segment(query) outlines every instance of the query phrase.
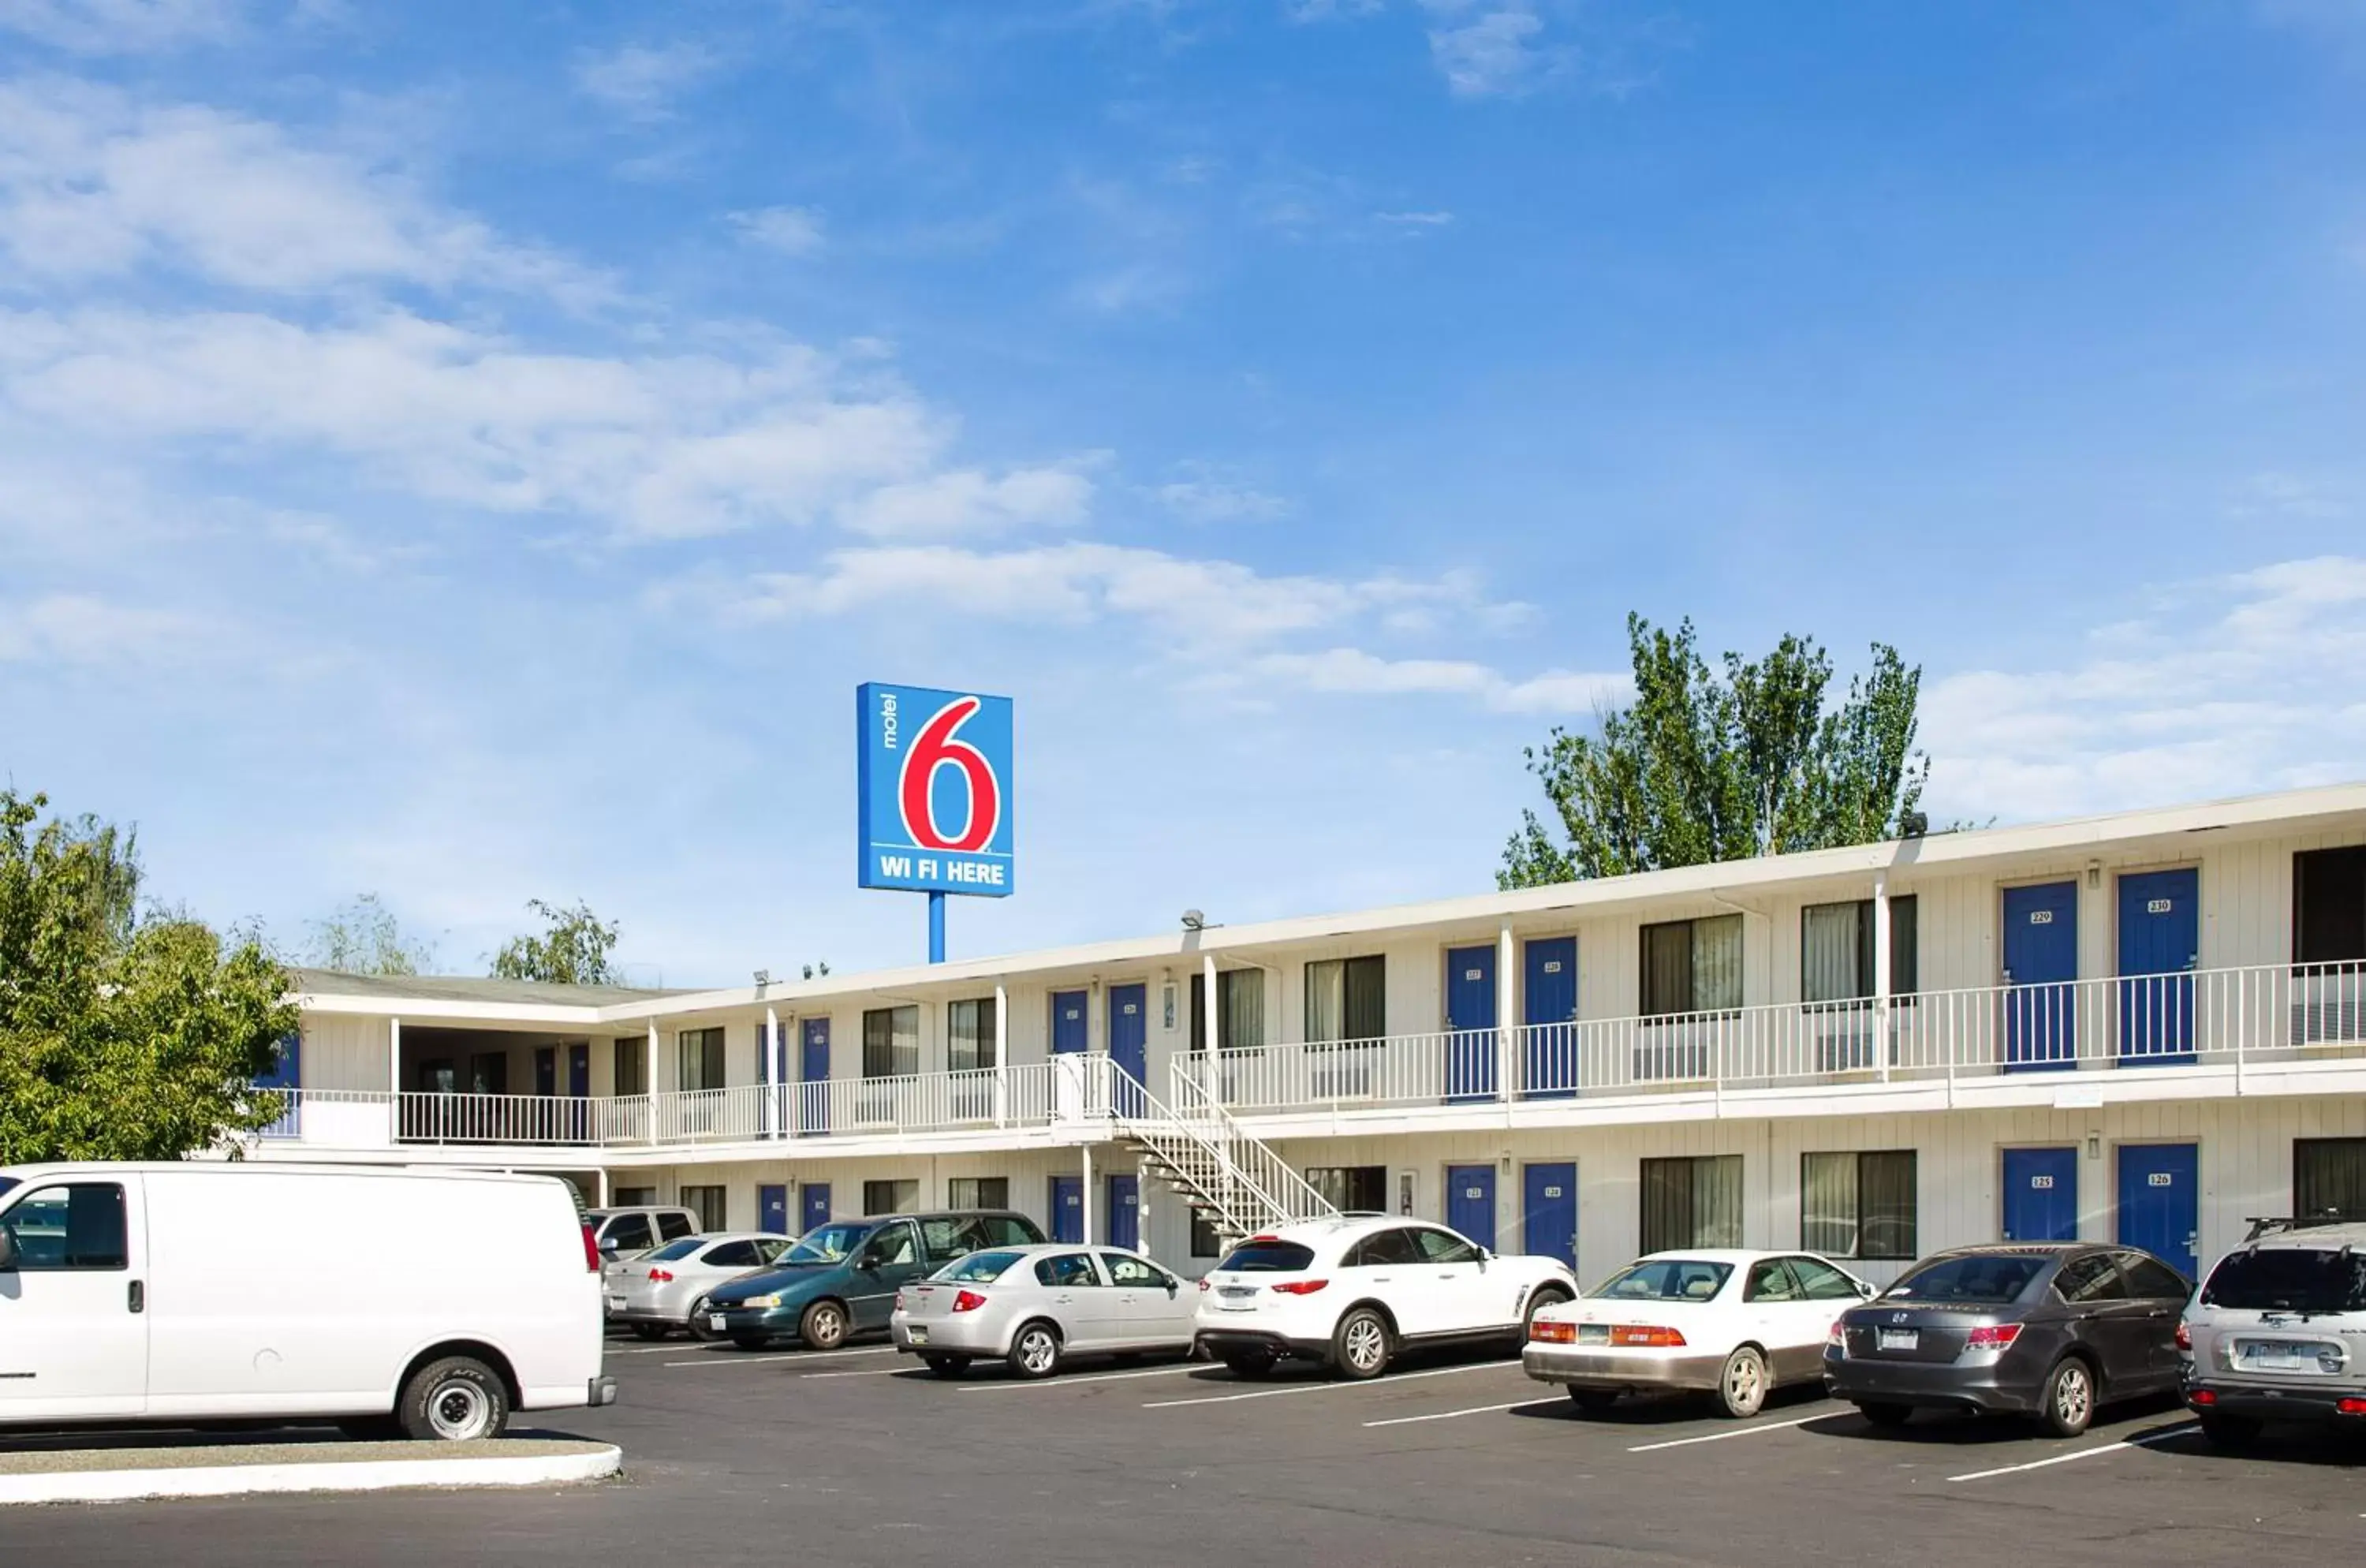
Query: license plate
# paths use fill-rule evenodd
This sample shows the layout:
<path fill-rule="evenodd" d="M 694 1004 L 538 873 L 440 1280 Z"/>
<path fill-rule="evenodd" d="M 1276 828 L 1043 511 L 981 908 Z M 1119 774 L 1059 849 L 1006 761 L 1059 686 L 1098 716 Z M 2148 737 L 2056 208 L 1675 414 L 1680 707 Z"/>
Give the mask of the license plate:
<path fill-rule="evenodd" d="M 1883 1351 L 1915 1351 L 1919 1347 L 1919 1330 L 1910 1328 L 1885 1328 L 1878 1329 L 1877 1348 Z"/>
<path fill-rule="evenodd" d="M 607 1298 L 609 1307 L 613 1310 L 623 1311 L 626 1304 L 625 1298 L 620 1295 L 613 1295 Z"/>
<path fill-rule="evenodd" d="M 1242 1300 L 1253 1298 L 1256 1292 L 1253 1287 L 1238 1287 L 1227 1286 L 1219 1288 L 1218 1293 L 1220 1297 L 1235 1300 Z"/>
<path fill-rule="evenodd" d="M 709 1314 L 709 1326 L 712 1331 L 721 1332 L 727 1328 L 727 1321 L 724 1314 L 717 1313 Z"/>
<path fill-rule="evenodd" d="M 2246 1344 L 2245 1365 L 2253 1368 L 2280 1371 L 2319 1370 L 2315 1347 L 2282 1341 L 2252 1341 Z"/>
<path fill-rule="evenodd" d="M 1583 1344 L 1607 1344 L 1609 1340 L 1609 1325 L 1599 1324 L 1582 1324 L 1578 1326 L 1577 1342 Z"/>
<path fill-rule="evenodd" d="M 909 1326 L 907 1331 L 909 1342 L 914 1345 L 926 1345 L 929 1339 L 929 1329 L 921 1326 Z"/>

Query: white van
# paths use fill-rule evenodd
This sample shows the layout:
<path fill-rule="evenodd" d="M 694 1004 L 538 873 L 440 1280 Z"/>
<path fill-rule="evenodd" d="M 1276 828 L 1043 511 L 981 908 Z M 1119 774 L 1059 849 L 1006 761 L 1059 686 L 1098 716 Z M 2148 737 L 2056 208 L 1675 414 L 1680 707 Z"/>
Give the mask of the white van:
<path fill-rule="evenodd" d="M 614 1400 L 614 1380 L 604 1376 L 600 1260 L 569 1189 L 555 1178 L 480 1173 L 193 1162 L 0 1167 L 0 1424 L 331 1418 L 355 1431 L 454 1440 L 498 1436 L 513 1410 L 607 1404 Z"/>

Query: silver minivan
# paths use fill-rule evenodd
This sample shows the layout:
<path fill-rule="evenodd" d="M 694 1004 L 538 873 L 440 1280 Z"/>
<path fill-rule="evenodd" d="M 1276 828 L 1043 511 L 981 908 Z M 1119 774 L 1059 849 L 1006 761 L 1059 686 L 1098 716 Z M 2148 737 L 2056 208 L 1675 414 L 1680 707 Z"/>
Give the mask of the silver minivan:
<path fill-rule="evenodd" d="M 2198 1414 L 2206 1437 L 2219 1444 L 2236 1447 L 2253 1439 L 2266 1422 L 2336 1420 L 2366 1425 L 2366 1224 L 2261 1221 L 2243 1246 L 2221 1258 L 2190 1303 L 2179 1329 L 2186 1403 Z"/>

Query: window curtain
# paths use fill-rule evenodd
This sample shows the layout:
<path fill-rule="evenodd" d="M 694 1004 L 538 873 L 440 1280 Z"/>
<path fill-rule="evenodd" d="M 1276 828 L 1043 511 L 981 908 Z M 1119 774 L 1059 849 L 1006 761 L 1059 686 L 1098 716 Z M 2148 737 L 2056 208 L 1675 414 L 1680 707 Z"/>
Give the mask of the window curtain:
<path fill-rule="evenodd" d="M 863 1076 L 867 1078 L 907 1076 L 918 1072 L 918 1010 L 916 1005 L 868 1010 L 863 1014 Z"/>
<path fill-rule="evenodd" d="M 1742 1004 L 1742 916 L 1736 914 L 1693 921 L 1693 1010 L 1707 1012 L 1739 1009 Z"/>
<path fill-rule="evenodd" d="M 1692 1181 L 1693 1235 L 1682 1245 L 1704 1247 L 1737 1247 L 1742 1244 L 1742 1157 L 1737 1155 L 1696 1158 Z"/>
<path fill-rule="evenodd" d="M 2296 1139 L 2293 1147 L 2293 1212 L 2296 1217 L 2310 1218 L 2333 1210 L 2347 1219 L 2366 1218 L 2366 1139 Z"/>
<path fill-rule="evenodd" d="M 1810 1004 L 1841 1002 L 1869 995 L 1869 967 L 1860 967 L 1863 944 L 1870 942 L 1871 931 L 1865 905 L 1853 902 L 1808 906 L 1802 910 L 1802 1000 Z"/>
<path fill-rule="evenodd" d="M 1692 1011 L 1693 973 L 1693 937 L 1691 922 L 1674 922 L 1641 928 L 1641 980 L 1642 1013 L 1650 1018 Z"/>
<path fill-rule="evenodd" d="M 1222 1025 L 1221 1044 L 1224 1051 L 1258 1049 L 1265 1044 L 1265 973 L 1259 969 L 1251 968 L 1219 973 Z"/>
<path fill-rule="evenodd" d="M 1910 1260 L 1917 1257 L 1917 1157 L 1913 1151 L 1868 1152 L 1858 1157 L 1859 1211 L 1861 1221 L 1856 1256 L 1862 1258 Z"/>
<path fill-rule="evenodd" d="M 680 1032 L 678 1038 L 678 1088 L 685 1092 L 724 1088 L 724 1031 L 718 1028 Z"/>
<path fill-rule="evenodd" d="M 646 1039 L 638 1036 L 615 1038 L 613 1043 L 612 1067 L 612 1092 L 619 1098 L 648 1094 Z"/>
<path fill-rule="evenodd" d="M 1837 1258 L 1853 1258 L 1857 1247 L 1859 1186 L 1858 1156 L 1853 1153 L 1808 1153 L 1802 1156 L 1801 1237 L 1804 1249 Z"/>
<path fill-rule="evenodd" d="M 1345 1021 L 1344 997 L 1344 963 L 1336 960 L 1309 962 L 1305 968 L 1305 1038 L 1311 1043 L 1331 1043 L 1342 1039 Z"/>
<path fill-rule="evenodd" d="M 1385 1009 L 1385 958 L 1377 955 L 1346 960 L 1344 965 L 1344 1010 L 1346 1039 L 1362 1041 L 1378 1040 L 1387 1033 Z"/>
<path fill-rule="evenodd" d="M 997 1065 L 995 1047 L 996 1001 L 992 997 L 977 999 L 953 1002 L 948 1005 L 948 1061 L 950 1070 L 957 1071 L 992 1068 Z"/>
<path fill-rule="evenodd" d="M 1207 1047 L 1206 1039 L 1207 1012 L 1203 973 L 1195 973 L 1189 977 L 1189 1050 L 1193 1054 L 1204 1053 Z M 1228 1046 L 1231 1042 L 1228 1034 L 1225 1043 Z"/>
<path fill-rule="evenodd" d="M 1682 1157 L 1641 1160 L 1640 1252 L 1647 1254 L 1692 1246 L 1692 1161 Z"/>
<path fill-rule="evenodd" d="M 1890 990 L 1893 996 L 1910 996 L 1919 991 L 1919 902 L 1916 895 L 1902 895 L 1890 898 L 1891 950 Z"/>

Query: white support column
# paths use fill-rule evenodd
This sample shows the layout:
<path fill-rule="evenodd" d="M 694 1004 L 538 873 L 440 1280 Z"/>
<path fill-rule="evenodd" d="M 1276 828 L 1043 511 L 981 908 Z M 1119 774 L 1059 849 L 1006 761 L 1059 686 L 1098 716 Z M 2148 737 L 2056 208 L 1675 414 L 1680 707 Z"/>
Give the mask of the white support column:
<path fill-rule="evenodd" d="M 1219 1065 L 1222 1038 L 1220 995 L 1217 965 L 1212 954 L 1203 954 L 1203 1043 L 1206 1048 L 1200 1065 L 1204 1090 L 1211 1101 L 1221 1100 L 1222 1078 Z"/>
<path fill-rule="evenodd" d="M 603 1208 L 607 1206 L 609 1201 L 609 1174 L 605 1167 L 600 1167 L 596 1173 L 596 1199 L 594 1206 Z"/>
<path fill-rule="evenodd" d="M 995 988 L 994 1049 L 996 1070 L 995 1097 L 997 1126 L 1007 1124 L 1008 1111 L 1008 997 L 1006 985 L 998 982 Z"/>
<path fill-rule="evenodd" d="M 386 1143 L 390 1147 L 400 1143 L 402 1125 L 400 1094 L 400 1054 L 401 1022 L 398 1016 L 389 1019 L 389 1100 L 387 1107 Z"/>
<path fill-rule="evenodd" d="M 1079 1145 L 1081 1163 L 1081 1196 L 1083 1240 L 1086 1246 L 1096 1245 L 1094 1177 L 1090 1145 Z"/>
<path fill-rule="evenodd" d="M 1892 934 L 1887 873 L 1877 873 L 1876 878 L 1873 903 L 1874 936 L 1873 950 L 1874 1049 L 1879 1079 L 1886 1082 L 1889 1077 L 1891 1051 L 1890 1028 L 1892 1009 L 1890 985 Z"/>
<path fill-rule="evenodd" d="M 768 1005 L 765 1011 L 762 1040 L 760 1044 L 760 1083 L 765 1086 L 762 1094 L 760 1128 L 767 1136 L 778 1136 L 782 1119 L 777 1112 L 783 1098 L 780 1087 L 783 1082 L 783 1053 L 781 1049 L 781 1023 L 775 1009 Z"/>
<path fill-rule="evenodd" d="M 1517 1097 L 1517 1070 L 1521 1065 L 1517 1043 L 1520 1037 L 1516 1026 L 1518 992 L 1515 939 L 1508 920 L 1500 927 L 1497 985 L 1497 1003 L 1498 1097 L 1507 1104 Z"/>

